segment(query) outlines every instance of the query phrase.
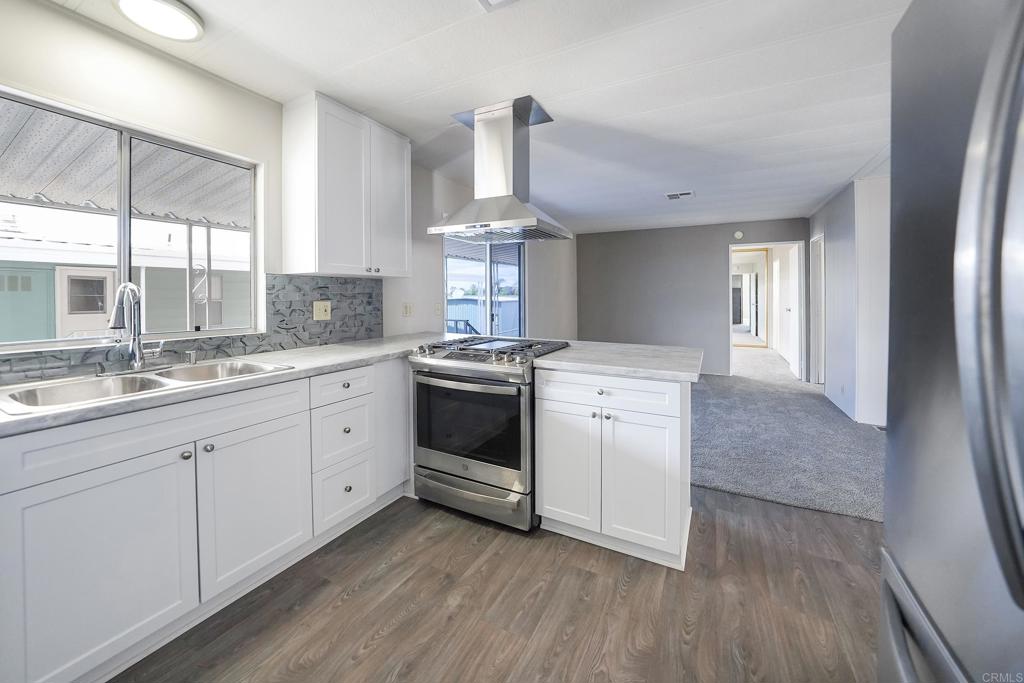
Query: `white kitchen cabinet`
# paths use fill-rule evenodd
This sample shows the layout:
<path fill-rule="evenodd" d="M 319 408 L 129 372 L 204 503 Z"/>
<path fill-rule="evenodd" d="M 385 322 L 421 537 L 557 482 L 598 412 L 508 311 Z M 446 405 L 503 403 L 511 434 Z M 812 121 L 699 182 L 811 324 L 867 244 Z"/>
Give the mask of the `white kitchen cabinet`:
<path fill-rule="evenodd" d="M 601 438 L 602 483 L 601 492 L 601 530 L 604 534 L 670 553 L 679 553 L 681 540 L 680 527 L 680 418 L 618 410 L 605 409 L 602 419 Z"/>
<path fill-rule="evenodd" d="M 72 680 L 199 605 L 199 591 L 196 528 L 196 470 L 192 442 L 59 479 L 0 496 L 0 681 L 58 682 Z"/>
<path fill-rule="evenodd" d="M 411 149 L 409 140 L 378 124 L 371 122 L 370 191 L 370 258 L 367 265 L 373 265 L 374 275 L 389 276 L 411 276 Z"/>
<path fill-rule="evenodd" d="M 312 518 L 309 413 L 301 413 L 197 441 L 197 475 L 200 583 L 202 600 L 206 601 L 296 548 L 312 537 Z"/>
<path fill-rule="evenodd" d="M 283 113 L 283 209 L 282 254 L 284 272 L 377 277 L 410 275 L 411 251 L 411 161 L 409 140 L 321 94 L 316 93 L 287 104 Z"/>
<path fill-rule="evenodd" d="M 535 375 L 537 388 L 536 419 L 537 506 L 544 528 L 679 569 L 683 566 L 690 513 L 689 496 L 690 456 L 690 384 L 638 378 L 627 378 L 538 369 Z M 640 407 L 645 410 L 625 410 L 621 406 Z"/>
<path fill-rule="evenodd" d="M 312 468 L 314 472 L 347 459 L 373 446 L 376 433 L 376 424 L 374 420 L 374 394 L 369 394 L 313 409 L 310 413 L 312 460 Z"/>
<path fill-rule="evenodd" d="M 406 358 L 398 358 L 375 364 L 375 406 L 374 413 L 375 425 L 376 495 L 382 495 L 407 481 L 411 475 L 411 386 L 412 378 Z"/>
<path fill-rule="evenodd" d="M 602 469 L 601 417 L 600 408 L 538 398 L 535 403 L 536 447 L 538 452 L 536 477 L 538 514 L 545 518 L 554 519 L 596 532 L 601 531 Z"/>
<path fill-rule="evenodd" d="M 376 498 L 374 476 L 375 459 L 373 451 L 365 451 L 358 456 L 336 464 L 313 474 L 313 517 L 314 533 L 318 536 L 328 531 L 334 526 L 353 516 L 374 502 Z"/>

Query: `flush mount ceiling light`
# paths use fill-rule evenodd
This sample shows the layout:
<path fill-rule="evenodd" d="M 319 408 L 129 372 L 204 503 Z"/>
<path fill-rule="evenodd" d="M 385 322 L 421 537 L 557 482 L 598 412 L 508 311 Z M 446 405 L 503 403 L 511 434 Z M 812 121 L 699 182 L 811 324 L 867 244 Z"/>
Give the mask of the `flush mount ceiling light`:
<path fill-rule="evenodd" d="M 517 0 L 477 0 L 486 12 L 491 12 L 511 4 Z"/>
<path fill-rule="evenodd" d="M 114 0 L 114 4 L 127 19 L 146 30 L 166 38 L 181 41 L 195 41 L 202 37 L 204 30 L 203 22 L 200 16 L 180 0 Z"/>

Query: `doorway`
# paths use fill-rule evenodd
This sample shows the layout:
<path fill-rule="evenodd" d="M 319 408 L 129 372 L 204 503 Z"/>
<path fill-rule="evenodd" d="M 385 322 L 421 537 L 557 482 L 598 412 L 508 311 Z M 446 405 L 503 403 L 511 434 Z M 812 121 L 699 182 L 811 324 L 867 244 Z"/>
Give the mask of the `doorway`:
<path fill-rule="evenodd" d="M 769 250 L 765 247 L 751 249 L 733 249 L 731 253 L 731 323 L 732 345 L 736 347 L 757 348 L 766 348 L 768 344 L 769 317 L 768 312 L 768 258 Z"/>
<path fill-rule="evenodd" d="M 797 379 L 807 380 L 806 290 L 807 284 L 806 274 L 807 256 L 806 243 L 802 241 L 730 246 L 730 374 L 757 366 L 751 359 L 758 354 L 768 354 Z"/>
<path fill-rule="evenodd" d="M 824 237 L 820 235 L 810 239 L 809 260 L 810 277 L 809 282 L 810 352 L 810 364 L 809 381 L 816 384 L 824 384 L 825 380 L 825 268 Z"/>

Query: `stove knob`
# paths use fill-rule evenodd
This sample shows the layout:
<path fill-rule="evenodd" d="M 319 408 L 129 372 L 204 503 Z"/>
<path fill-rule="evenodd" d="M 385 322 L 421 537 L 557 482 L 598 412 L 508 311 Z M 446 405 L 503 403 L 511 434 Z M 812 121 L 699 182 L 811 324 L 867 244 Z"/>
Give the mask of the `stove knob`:
<path fill-rule="evenodd" d="M 515 363 L 519 365 L 523 365 L 528 362 L 528 358 L 523 354 L 519 354 L 515 356 Z"/>
<path fill-rule="evenodd" d="M 420 355 L 430 355 L 434 352 L 429 346 L 425 345 L 420 345 L 417 349 L 417 353 Z"/>

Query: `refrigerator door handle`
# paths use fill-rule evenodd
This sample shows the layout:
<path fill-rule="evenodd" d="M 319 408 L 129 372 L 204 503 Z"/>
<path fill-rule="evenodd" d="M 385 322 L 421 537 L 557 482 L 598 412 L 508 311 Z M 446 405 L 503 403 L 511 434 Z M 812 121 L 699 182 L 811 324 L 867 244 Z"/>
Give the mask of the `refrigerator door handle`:
<path fill-rule="evenodd" d="M 971 453 L 987 524 L 1009 592 L 1018 606 L 1024 609 L 1024 434 L 1017 431 L 1024 426 L 1024 299 L 1013 298 L 1024 289 L 1024 205 L 1024 136 L 1020 135 L 1024 102 L 1024 3 L 1010 3 L 1009 14 L 993 44 L 980 87 L 966 155 L 961 188 L 954 259 L 954 303 L 958 366 Z"/>

